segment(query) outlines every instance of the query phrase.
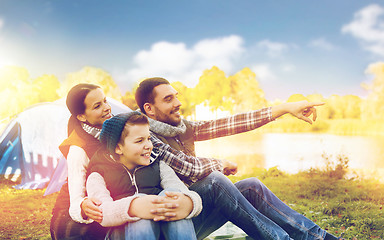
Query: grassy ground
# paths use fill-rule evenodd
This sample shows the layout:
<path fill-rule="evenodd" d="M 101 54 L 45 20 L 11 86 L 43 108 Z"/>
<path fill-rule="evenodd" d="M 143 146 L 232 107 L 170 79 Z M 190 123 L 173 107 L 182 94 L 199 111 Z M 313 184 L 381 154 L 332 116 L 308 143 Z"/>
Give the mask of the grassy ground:
<path fill-rule="evenodd" d="M 244 176 L 231 177 L 231 180 L 235 181 L 252 176 L 256 176 L 263 182 L 279 197 L 294 209 L 305 215 L 330 232 L 339 235 L 343 232 L 346 239 L 384 239 L 384 185 L 374 180 L 351 179 L 347 180 L 343 178 L 345 171 L 341 166 L 326 171 L 312 170 L 307 172 L 291 175 L 286 174 L 274 168 L 268 170 L 260 169 L 254 169 L 254 173 Z M 43 197 L 44 190 L 16 190 L 12 188 L 13 183 L 3 179 L 0 182 L 0 239 L 50 239 L 49 230 L 49 224 L 52 208 L 57 194 Z"/>
<path fill-rule="evenodd" d="M 342 232 L 345 239 L 384 239 L 384 185 L 378 181 L 373 179 L 344 179 L 345 170 L 339 166 L 333 169 L 329 169 L 326 171 L 313 170 L 292 175 L 285 174 L 276 168 L 269 169 L 268 171 L 263 169 L 255 170 L 255 174 L 239 177 L 230 177 L 232 181 L 237 181 L 243 178 L 250 177 L 256 175 L 267 187 L 292 208 L 306 216 L 331 233 L 339 237 Z"/>
<path fill-rule="evenodd" d="M 15 183 L 2 179 L 0 181 L 0 239 L 50 239 L 49 228 L 51 213 L 57 194 L 54 194 L 44 197 L 44 190 L 18 190 L 11 188 Z"/>

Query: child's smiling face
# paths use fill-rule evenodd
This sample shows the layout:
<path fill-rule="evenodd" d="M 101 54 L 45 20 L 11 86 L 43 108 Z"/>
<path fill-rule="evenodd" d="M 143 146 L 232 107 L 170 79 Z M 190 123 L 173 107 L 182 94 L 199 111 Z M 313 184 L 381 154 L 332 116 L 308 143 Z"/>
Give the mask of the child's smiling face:
<path fill-rule="evenodd" d="M 152 150 L 153 146 L 150 140 L 149 124 L 138 124 L 132 125 L 126 124 L 124 131 L 128 130 L 128 135 L 117 144 L 115 151 L 120 157 L 120 162 L 122 163 L 130 169 L 132 169 L 139 165 L 150 165 L 150 154 Z"/>

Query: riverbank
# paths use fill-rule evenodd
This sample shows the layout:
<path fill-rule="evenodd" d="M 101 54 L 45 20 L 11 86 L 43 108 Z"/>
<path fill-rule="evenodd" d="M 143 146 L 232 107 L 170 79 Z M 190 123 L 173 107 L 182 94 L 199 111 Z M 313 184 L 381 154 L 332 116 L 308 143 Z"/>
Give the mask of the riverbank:
<path fill-rule="evenodd" d="M 384 136 L 384 122 L 381 120 L 372 120 L 350 119 L 321 119 L 321 115 L 312 125 L 302 121 L 300 121 L 290 116 L 284 116 L 256 130 L 256 132 L 263 133 L 301 133 L 305 132 L 310 133 L 325 133 L 338 135 L 343 136 Z"/>

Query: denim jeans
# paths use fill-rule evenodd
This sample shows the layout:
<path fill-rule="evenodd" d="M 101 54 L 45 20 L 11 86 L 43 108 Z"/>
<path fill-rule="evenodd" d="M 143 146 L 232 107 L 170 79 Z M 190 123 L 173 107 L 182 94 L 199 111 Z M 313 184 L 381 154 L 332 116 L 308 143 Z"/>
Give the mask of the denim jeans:
<path fill-rule="evenodd" d="M 142 219 L 135 222 L 130 222 L 120 226 L 114 227 L 109 230 L 105 239 L 108 240 L 153 240 L 161 239 L 174 240 L 196 240 L 196 235 L 193 223 L 191 219 L 184 219 L 176 221 L 167 222 L 159 221 L 161 222 L 156 222 L 152 220 Z M 163 196 L 165 195 L 164 190 L 158 194 Z M 171 189 L 166 191 L 173 191 Z"/>
<path fill-rule="evenodd" d="M 141 220 L 134 222 L 127 223 L 123 225 L 116 227 L 111 228 L 109 232 L 107 233 L 106 240 L 150 240 L 164 239 L 175 240 L 196 240 L 196 235 L 194 230 L 192 221 L 186 219 L 170 222 L 156 222 L 152 220 L 142 219 Z"/>
<path fill-rule="evenodd" d="M 202 239 L 220 227 L 229 220 L 239 227 L 252 238 L 257 239 L 269 239 L 273 240 L 282 239 L 323 239 L 326 233 L 326 231 L 304 216 L 298 213 L 285 204 L 279 199 L 263 184 L 257 178 L 249 178 L 238 182 L 234 184 L 225 176 L 219 172 L 212 172 L 209 176 L 193 184 L 189 189 L 197 192 L 201 196 L 203 203 L 203 209 L 200 215 L 194 218 L 193 221 L 198 239 Z"/>

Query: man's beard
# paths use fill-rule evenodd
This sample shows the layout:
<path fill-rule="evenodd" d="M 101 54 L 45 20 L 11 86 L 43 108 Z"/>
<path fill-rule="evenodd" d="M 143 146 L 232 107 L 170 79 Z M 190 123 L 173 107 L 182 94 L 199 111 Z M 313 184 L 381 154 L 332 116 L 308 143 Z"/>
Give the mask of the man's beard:
<path fill-rule="evenodd" d="M 176 120 L 171 118 L 170 115 L 170 114 L 174 113 L 174 112 L 179 110 L 180 109 L 175 109 L 169 114 L 166 114 L 155 107 L 156 111 L 156 120 L 159 121 L 166 123 L 173 126 L 178 126 L 180 124 L 181 120 L 181 118 L 179 118 Z"/>

